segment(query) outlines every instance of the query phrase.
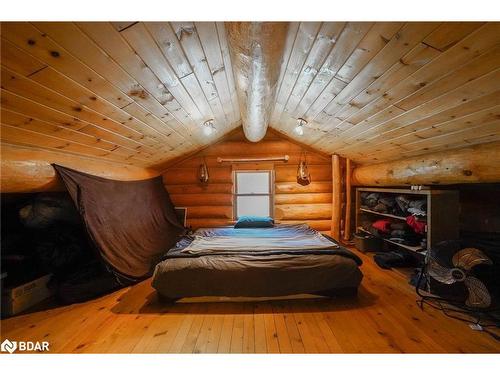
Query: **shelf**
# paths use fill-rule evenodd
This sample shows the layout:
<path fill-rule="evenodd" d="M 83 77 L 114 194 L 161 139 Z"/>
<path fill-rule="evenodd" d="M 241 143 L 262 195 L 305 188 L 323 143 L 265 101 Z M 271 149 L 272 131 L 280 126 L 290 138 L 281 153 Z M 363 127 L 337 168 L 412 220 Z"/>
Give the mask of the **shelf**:
<path fill-rule="evenodd" d="M 401 247 L 413 252 L 423 255 L 427 254 L 426 253 L 425 249 L 420 246 L 412 246 L 406 245 L 380 237 L 383 240 L 387 242 Z M 357 227 L 358 230 L 366 233 L 371 234 L 370 232 L 361 227 Z"/>
<path fill-rule="evenodd" d="M 434 194 L 438 191 L 434 190 L 426 189 L 420 190 L 416 190 L 401 188 L 389 189 L 391 188 L 358 188 L 358 191 L 376 192 L 387 193 L 402 194 L 423 195 L 429 195 Z"/>
<path fill-rule="evenodd" d="M 365 212 L 382 216 L 389 217 L 401 220 L 406 221 L 406 217 L 399 216 L 390 214 L 382 213 L 363 208 L 360 208 L 360 210 Z"/>
<path fill-rule="evenodd" d="M 424 255 L 425 253 L 425 249 L 420 246 L 411 246 L 398 243 L 399 242 L 392 241 L 388 239 L 382 239 L 385 241 L 389 243 L 397 245 L 413 252 L 415 252 Z"/>

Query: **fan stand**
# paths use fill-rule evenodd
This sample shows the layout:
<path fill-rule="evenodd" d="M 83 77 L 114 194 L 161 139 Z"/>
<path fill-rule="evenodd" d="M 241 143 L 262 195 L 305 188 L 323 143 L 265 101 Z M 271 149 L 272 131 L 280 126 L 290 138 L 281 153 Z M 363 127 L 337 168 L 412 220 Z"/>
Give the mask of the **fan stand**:
<path fill-rule="evenodd" d="M 487 328 L 500 329 L 500 307 L 482 310 L 480 311 L 464 305 L 457 306 L 450 300 L 430 294 L 423 294 L 424 290 L 421 289 L 422 281 L 426 265 L 424 264 L 421 268 L 415 288 L 416 293 L 421 299 L 416 301 L 420 309 L 423 310 L 425 305 L 429 306 L 442 312 L 448 317 L 468 323 L 471 327 L 471 328 L 475 326 L 479 328 L 478 330 L 486 332 L 496 340 L 500 342 L 500 332 L 498 333 L 493 332 Z"/>

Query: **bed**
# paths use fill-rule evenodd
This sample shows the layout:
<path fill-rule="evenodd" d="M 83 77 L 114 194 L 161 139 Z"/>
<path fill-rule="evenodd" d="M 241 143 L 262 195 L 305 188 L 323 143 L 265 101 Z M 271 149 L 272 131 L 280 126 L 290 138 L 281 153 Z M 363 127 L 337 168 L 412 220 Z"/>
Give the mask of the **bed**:
<path fill-rule="evenodd" d="M 183 236 L 174 247 L 169 250 L 155 268 L 151 284 L 157 291 L 161 300 L 172 301 L 186 297 L 214 296 L 237 297 L 272 297 L 302 294 L 312 294 L 324 296 L 351 295 L 355 294 L 363 276 L 359 268 L 362 262 L 356 255 L 330 238 L 312 229 L 304 223 L 299 225 L 276 225 L 270 228 L 253 228 L 237 229 L 230 227 L 199 229 L 191 235 Z"/>

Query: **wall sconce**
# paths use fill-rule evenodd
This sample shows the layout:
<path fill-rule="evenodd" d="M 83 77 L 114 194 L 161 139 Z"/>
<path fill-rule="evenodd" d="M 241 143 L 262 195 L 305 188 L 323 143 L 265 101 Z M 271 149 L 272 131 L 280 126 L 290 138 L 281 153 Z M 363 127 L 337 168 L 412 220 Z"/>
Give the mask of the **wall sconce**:
<path fill-rule="evenodd" d="M 209 136 L 213 134 L 216 130 L 213 119 L 211 119 L 206 121 L 202 124 L 203 130 L 204 135 Z"/>
<path fill-rule="evenodd" d="M 308 169 L 306 157 L 306 153 L 304 151 L 301 155 L 297 171 L 297 183 L 303 186 L 308 186 L 311 182 L 311 177 L 309 172 Z"/>
<path fill-rule="evenodd" d="M 206 163 L 205 158 L 203 158 L 198 170 L 198 180 L 201 181 L 199 182 L 204 184 L 208 183 L 209 179 L 209 174 L 208 167 Z"/>
<path fill-rule="evenodd" d="M 302 136 L 304 133 L 304 127 L 307 123 L 307 121 L 301 118 L 300 117 L 297 121 L 297 125 L 294 130 L 297 135 Z"/>

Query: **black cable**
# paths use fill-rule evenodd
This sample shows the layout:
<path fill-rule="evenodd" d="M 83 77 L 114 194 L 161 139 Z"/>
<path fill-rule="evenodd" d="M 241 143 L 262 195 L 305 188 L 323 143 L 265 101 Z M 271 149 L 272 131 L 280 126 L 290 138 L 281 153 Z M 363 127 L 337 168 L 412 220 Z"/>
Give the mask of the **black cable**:
<path fill-rule="evenodd" d="M 443 302 L 449 305 L 452 302 L 444 298 L 435 296 L 425 295 L 421 293 L 421 288 L 420 288 L 426 267 L 425 262 L 420 270 L 418 279 L 415 286 L 416 294 L 421 298 L 416 304 L 423 310 L 424 303 L 425 304 L 444 313 L 448 317 L 471 324 L 481 325 L 482 331 L 488 334 L 496 340 L 500 342 L 500 336 L 486 329 L 491 327 L 500 328 L 500 321 L 489 314 L 500 311 L 499 308 L 481 312 L 467 307 L 466 306 L 454 308 L 443 306 Z M 450 314 L 450 312 L 471 316 L 474 320 L 465 318 Z M 484 318 L 484 314 L 489 320 L 494 322 L 493 324 L 481 323 Z"/>

